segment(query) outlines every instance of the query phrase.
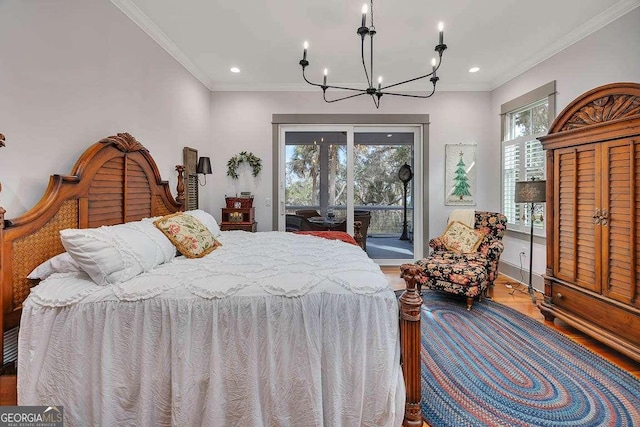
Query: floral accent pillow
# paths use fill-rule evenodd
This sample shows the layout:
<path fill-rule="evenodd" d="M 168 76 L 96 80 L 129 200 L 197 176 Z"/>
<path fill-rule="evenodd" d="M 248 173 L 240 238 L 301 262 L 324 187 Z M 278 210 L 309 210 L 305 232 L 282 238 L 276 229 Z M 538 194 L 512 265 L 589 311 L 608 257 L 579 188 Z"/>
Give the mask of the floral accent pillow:
<path fill-rule="evenodd" d="M 458 253 L 472 253 L 476 251 L 484 237 L 484 233 L 478 230 L 476 230 L 458 221 L 453 221 L 448 226 L 444 233 L 440 238 L 441 241 L 448 250 Z"/>
<path fill-rule="evenodd" d="M 193 216 L 180 213 L 168 215 L 154 221 L 154 225 L 168 237 L 181 254 L 189 258 L 200 258 L 210 253 L 221 245 L 215 238 L 208 228 L 199 220 Z"/>

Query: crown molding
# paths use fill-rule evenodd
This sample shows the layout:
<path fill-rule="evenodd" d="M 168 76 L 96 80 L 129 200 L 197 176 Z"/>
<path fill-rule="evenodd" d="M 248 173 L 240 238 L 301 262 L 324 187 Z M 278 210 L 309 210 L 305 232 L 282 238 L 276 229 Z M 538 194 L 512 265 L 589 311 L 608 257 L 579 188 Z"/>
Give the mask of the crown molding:
<path fill-rule="evenodd" d="M 186 55 L 163 31 L 130 0 L 109 0 L 177 61 L 198 80 L 211 91 L 226 92 L 234 91 L 245 92 L 249 91 L 266 92 L 298 92 L 317 91 L 317 89 L 308 85 L 300 83 L 291 84 L 215 83 L 197 66 Z M 640 0 L 622 0 L 552 44 L 547 48 L 491 82 L 460 84 L 451 84 L 441 83 L 437 86 L 439 91 L 492 91 L 544 61 L 640 6 Z M 418 90 L 412 89 L 405 92 L 422 92 Z M 342 86 L 353 86 L 347 83 Z"/>
<path fill-rule="evenodd" d="M 521 63 L 492 82 L 490 90 L 493 90 L 504 84 L 565 49 L 586 37 L 640 6 L 640 0 L 621 0 L 613 6 L 609 8 L 550 45 L 545 49 L 532 56 L 529 60 Z"/>
<path fill-rule="evenodd" d="M 226 83 L 214 83 L 211 90 L 214 92 L 310 92 L 317 92 L 321 91 L 317 87 L 309 85 L 305 83 L 283 84 L 267 84 L 245 83 L 236 83 L 232 84 Z M 482 83 L 454 84 L 439 83 L 437 87 L 437 92 L 450 91 L 489 91 L 492 89 L 487 81 Z M 407 93 L 426 92 L 423 90 L 409 87 L 408 89 L 400 91 Z M 362 84 L 336 83 L 337 86 L 352 87 L 362 86 Z M 343 92 L 345 91 L 332 90 L 333 93 Z"/>
<path fill-rule="evenodd" d="M 111 2 L 136 24 L 159 45 L 177 61 L 198 80 L 211 91 L 212 90 L 212 83 L 209 77 L 187 57 L 187 56 L 163 31 L 130 0 L 111 0 Z"/>

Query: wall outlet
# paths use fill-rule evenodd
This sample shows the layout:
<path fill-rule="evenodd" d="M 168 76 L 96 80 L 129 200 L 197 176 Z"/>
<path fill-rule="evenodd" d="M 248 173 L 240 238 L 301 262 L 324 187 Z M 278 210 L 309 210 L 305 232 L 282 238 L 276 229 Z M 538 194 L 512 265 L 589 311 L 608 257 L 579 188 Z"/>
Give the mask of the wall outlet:
<path fill-rule="evenodd" d="M 267 197 L 266 199 L 265 197 L 265 207 L 271 207 L 271 198 Z"/>
<path fill-rule="evenodd" d="M 526 257 L 527 255 L 526 248 L 523 246 L 521 249 L 520 255 L 524 256 Z"/>

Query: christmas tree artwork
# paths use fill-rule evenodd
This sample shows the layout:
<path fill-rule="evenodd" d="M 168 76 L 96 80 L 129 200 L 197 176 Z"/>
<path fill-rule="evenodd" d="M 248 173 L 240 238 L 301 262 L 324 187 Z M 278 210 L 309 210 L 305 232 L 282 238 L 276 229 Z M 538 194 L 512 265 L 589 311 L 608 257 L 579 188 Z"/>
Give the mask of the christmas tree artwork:
<path fill-rule="evenodd" d="M 467 172 L 466 174 L 465 166 L 466 166 L 463 160 L 463 154 L 464 153 L 460 152 L 460 157 L 455 174 L 454 180 L 455 182 L 453 193 L 453 195 L 458 196 L 462 200 L 464 196 L 471 196 L 469 189 L 470 187 L 468 183 Z"/>

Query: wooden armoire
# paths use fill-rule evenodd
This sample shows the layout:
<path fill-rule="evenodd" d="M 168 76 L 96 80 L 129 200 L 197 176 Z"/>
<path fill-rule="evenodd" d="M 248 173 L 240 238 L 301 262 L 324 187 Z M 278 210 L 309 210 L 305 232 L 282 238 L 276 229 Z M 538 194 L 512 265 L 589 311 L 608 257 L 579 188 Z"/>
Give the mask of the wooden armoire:
<path fill-rule="evenodd" d="M 548 135 L 540 138 L 547 155 L 547 264 L 544 301 L 539 306 L 546 320 L 552 320 L 557 317 L 636 360 L 640 360 L 640 83 L 616 83 L 599 87 L 583 94 L 567 106 L 554 121 Z"/>

